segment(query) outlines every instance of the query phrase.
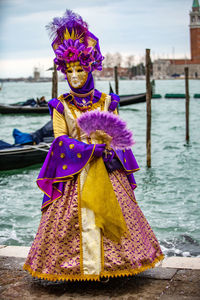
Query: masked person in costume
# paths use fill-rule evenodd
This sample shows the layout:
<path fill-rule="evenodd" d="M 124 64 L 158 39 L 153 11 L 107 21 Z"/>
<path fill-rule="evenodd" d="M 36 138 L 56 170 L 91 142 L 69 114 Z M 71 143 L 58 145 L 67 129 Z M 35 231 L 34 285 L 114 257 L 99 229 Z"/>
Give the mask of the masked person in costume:
<path fill-rule="evenodd" d="M 117 114 L 118 96 L 113 94 L 109 95 L 102 93 L 94 88 L 93 71 L 102 69 L 102 57 L 97 37 L 90 32 L 87 25 L 79 15 L 67 10 L 62 18 L 54 18 L 48 29 L 53 39 L 52 46 L 56 56 L 55 61 L 58 70 L 65 74 L 71 92 L 62 95 L 57 99 L 52 99 L 49 103 L 50 112 L 53 119 L 53 124 L 55 139 L 48 153 L 36 183 L 44 193 L 44 197 L 42 205 L 42 215 L 38 230 L 25 263 L 24 267 L 32 276 L 51 281 L 62 280 L 99 280 L 106 277 L 112 277 L 136 274 L 152 267 L 159 261 L 164 258 L 158 242 L 151 228 L 140 209 L 135 199 L 134 192 L 136 185 L 133 174 L 139 168 L 131 150 L 113 150 L 106 152 L 105 143 L 98 142 L 87 134 L 78 126 L 77 119 L 88 111 L 94 111 L 109 112 L 109 114 Z M 98 172 L 94 175 L 95 166 L 100 162 L 100 157 L 104 164 L 98 166 Z"/>

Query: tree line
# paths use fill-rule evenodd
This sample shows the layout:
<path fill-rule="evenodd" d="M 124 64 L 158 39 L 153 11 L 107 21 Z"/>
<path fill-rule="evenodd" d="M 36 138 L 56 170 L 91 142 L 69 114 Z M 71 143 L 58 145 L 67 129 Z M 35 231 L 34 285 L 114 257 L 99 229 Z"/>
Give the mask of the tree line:
<path fill-rule="evenodd" d="M 129 73 L 131 76 L 144 75 L 145 75 L 145 68 L 144 61 L 144 57 L 142 57 L 138 63 L 135 63 L 135 59 L 134 55 L 132 55 L 122 56 L 121 53 L 117 52 L 113 54 L 111 53 L 106 53 L 104 57 L 105 57 L 103 61 L 103 67 L 106 68 L 114 68 L 114 66 L 123 67 L 129 69 Z"/>

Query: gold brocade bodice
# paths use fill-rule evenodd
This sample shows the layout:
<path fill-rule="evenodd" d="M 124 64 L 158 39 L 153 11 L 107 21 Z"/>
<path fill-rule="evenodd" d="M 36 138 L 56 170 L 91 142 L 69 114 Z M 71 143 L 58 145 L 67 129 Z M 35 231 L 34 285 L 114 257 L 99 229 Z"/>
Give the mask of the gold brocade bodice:
<path fill-rule="evenodd" d="M 65 100 L 63 96 L 60 96 L 58 99 L 61 101 L 64 107 L 64 113 L 63 115 L 59 113 L 56 109 L 54 109 L 53 116 L 53 125 L 55 138 L 62 135 L 67 135 L 80 141 L 87 143 L 93 143 L 91 139 L 89 140 L 87 136 L 78 126 L 76 120 L 79 116 L 80 117 L 83 112 L 81 111 L 73 105 L 68 102 L 70 101 Z M 96 109 L 100 111 L 108 111 L 109 106 L 111 101 L 111 96 L 106 94 L 102 93 L 101 97 L 98 102 L 93 104 L 90 110 L 94 110 Z"/>

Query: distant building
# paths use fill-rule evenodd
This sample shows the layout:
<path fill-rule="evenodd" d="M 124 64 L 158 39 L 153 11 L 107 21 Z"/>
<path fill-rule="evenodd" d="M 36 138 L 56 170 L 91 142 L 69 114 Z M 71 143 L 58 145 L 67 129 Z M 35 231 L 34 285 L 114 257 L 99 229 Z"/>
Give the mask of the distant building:
<path fill-rule="evenodd" d="M 138 65 L 130 67 L 124 67 L 118 66 L 118 77 L 121 79 L 132 79 L 135 77 L 144 76 L 145 74 L 145 67 L 143 63 L 138 64 Z M 96 79 L 101 79 L 99 78 L 107 79 L 105 78 L 109 79 L 114 78 L 114 67 L 103 67 L 102 71 L 94 71 L 94 73 L 93 73 Z"/>
<path fill-rule="evenodd" d="M 40 73 L 38 68 L 34 68 L 34 81 L 39 81 L 40 77 Z"/>
<path fill-rule="evenodd" d="M 153 75 L 155 79 L 164 79 L 170 77 L 177 77 L 184 74 L 184 69 L 187 65 L 189 68 L 189 74 L 190 78 L 200 78 L 200 11 L 199 0 L 193 0 L 192 11 L 190 11 L 190 43 L 191 55 L 191 59 L 159 59 L 153 62 Z"/>
<path fill-rule="evenodd" d="M 112 67 L 103 67 L 102 71 L 98 72 L 100 71 L 94 71 L 94 75 L 97 79 L 100 78 L 107 78 L 109 79 L 114 77 L 114 68 Z M 129 79 L 130 75 L 130 68 L 120 67 L 118 67 L 118 74 L 119 78 L 124 79 Z"/>

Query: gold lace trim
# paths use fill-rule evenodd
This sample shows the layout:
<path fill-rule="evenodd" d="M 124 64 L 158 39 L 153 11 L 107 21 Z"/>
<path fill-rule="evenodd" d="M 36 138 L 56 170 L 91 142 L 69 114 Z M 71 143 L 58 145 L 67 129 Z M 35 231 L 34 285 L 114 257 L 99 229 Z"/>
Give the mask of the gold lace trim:
<path fill-rule="evenodd" d="M 133 275 L 143 272 L 148 269 L 155 267 L 156 264 L 160 261 L 164 259 L 164 255 L 163 254 L 158 257 L 151 263 L 143 266 L 136 269 L 114 271 L 108 272 L 110 271 L 104 271 L 99 274 L 101 275 L 81 275 L 83 274 L 77 275 L 61 275 L 47 274 L 36 271 L 33 271 L 31 267 L 29 265 L 25 264 L 24 263 L 23 269 L 27 271 L 34 277 L 36 277 L 44 280 L 53 281 L 81 281 L 85 281 L 89 280 L 94 281 L 100 281 L 100 278 L 105 277 L 109 278 L 110 277 L 121 277 Z"/>
<path fill-rule="evenodd" d="M 102 230 L 100 230 L 101 238 L 101 274 L 104 270 L 104 248 L 103 239 L 103 235 Z"/>

